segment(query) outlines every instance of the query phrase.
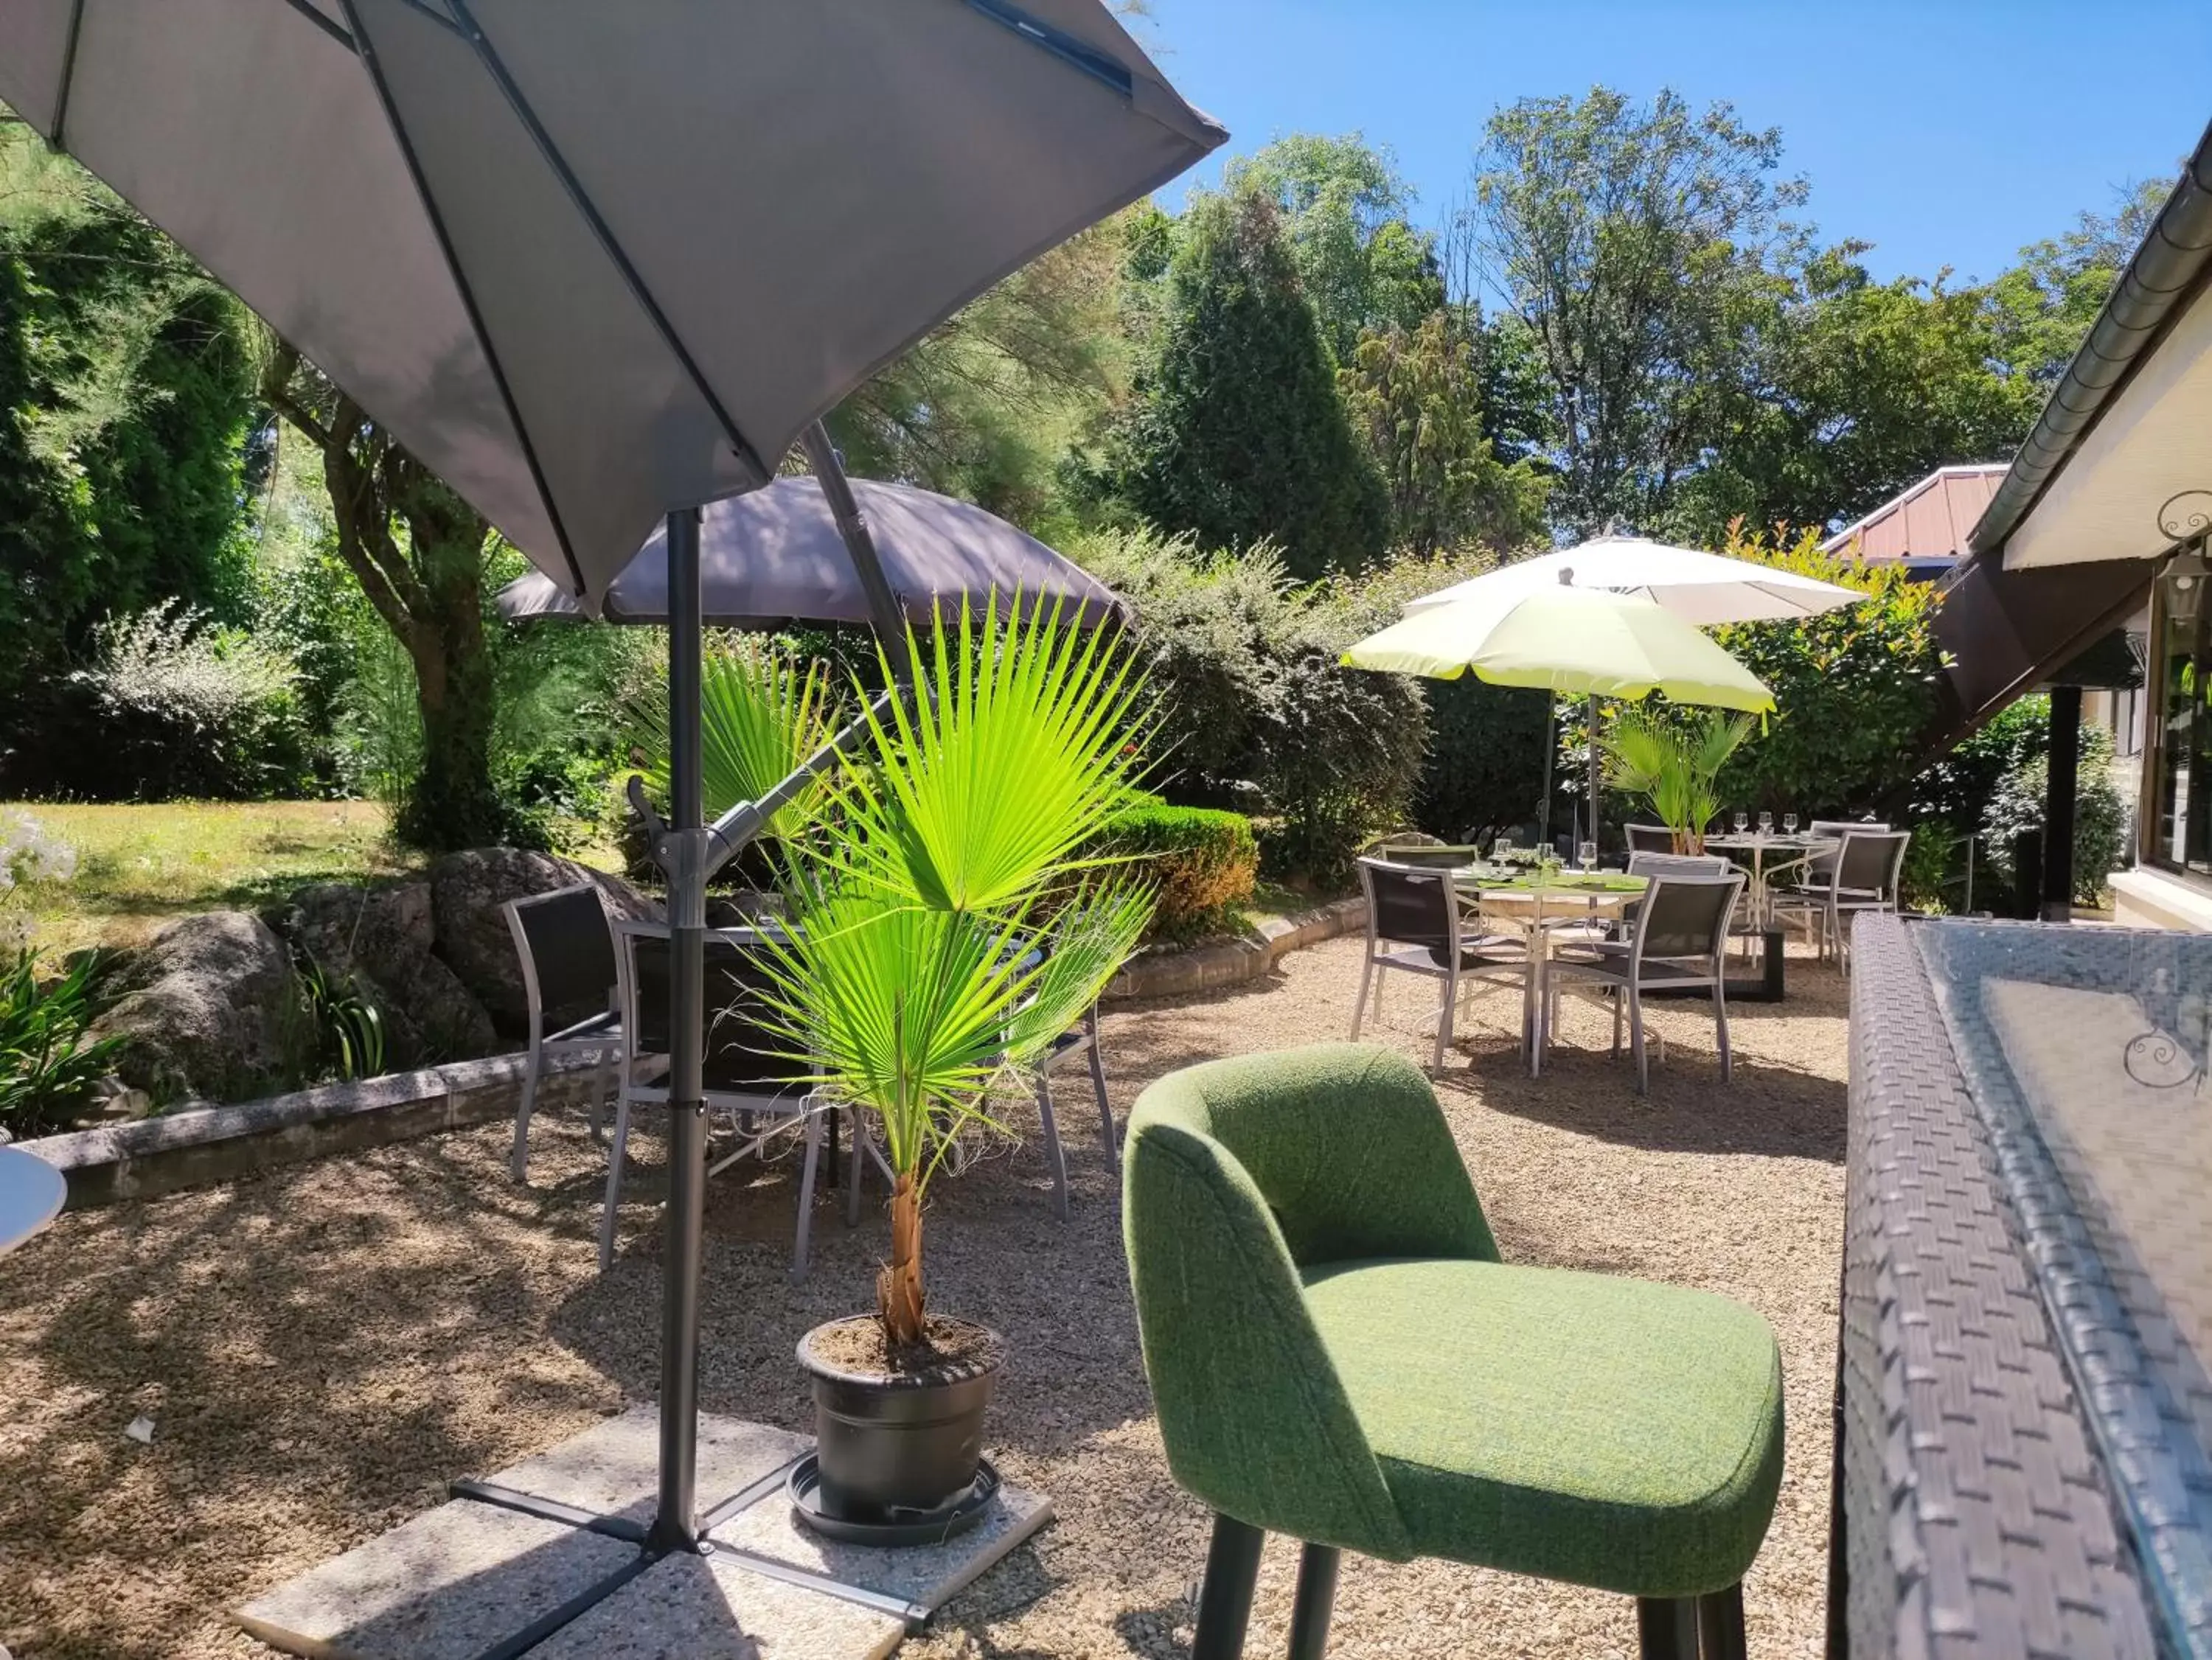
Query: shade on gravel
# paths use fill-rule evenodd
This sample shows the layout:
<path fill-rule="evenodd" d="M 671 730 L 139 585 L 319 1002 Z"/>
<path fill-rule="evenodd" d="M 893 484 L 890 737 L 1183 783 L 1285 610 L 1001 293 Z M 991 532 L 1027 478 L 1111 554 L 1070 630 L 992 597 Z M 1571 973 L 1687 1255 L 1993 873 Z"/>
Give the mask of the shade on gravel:
<path fill-rule="evenodd" d="M 604 1165 L 577 1119 L 558 1115 L 538 1126 L 530 1189 L 507 1183 L 501 1125 L 339 1158 L 196 1193 L 71 1215 L 0 1265 L 0 1636 L 21 1660 L 151 1660 L 270 1652 L 228 1627 L 227 1609 L 441 1500 L 445 1480 L 514 1463 L 651 1392 L 657 1370 L 657 1142 L 643 1137 L 614 1272 L 596 1275 L 591 1236 Z M 1572 1003 L 1544 1079 L 1527 1079 L 1511 1047 L 1518 1003 L 1479 1003 L 1438 1087 L 1507 1257 L 1646 1276 L 1738 1296 L 1775 1324 L 1784 1355 L 1790 1443 L 1778 1515 L 1746 1591 L 1753 1653 L 1808 1657 L 1820 1651 L 1844 1106 L 1844 992 L 1832 972 L 1794 960 L 1790 1002 L 1736 1011 L 1735 1083 L 1719 1084 L 1709 1017 L 1698 1005 L 1655 1010 L 1666 1051 L 1645 1101 L 1604 1053 L 1607 1018 Z M 934 1188 L 928 1242 L 933 1306 L 995 1324 L 1013 1343 L 989 1439 L 1006 1476 L 1054 1495 L 1060 1520 L 955 1602 L 906 1656 L 1170 1656 L 1186 1647 L 1206 1518 L 1168 1477 L 1142 1377 L 1111 1182 L 1078 1075 L 1058 1092 L 1075 1208 L 1060 1224 L 1035 1142 L 988 1157 Z M 794 1184 L 789 1160 L 710 1185 L 702 1406 L 803 1430 L 810 1419 L 792 1348 L 811 1324 L 866 1306 L 884 1230 L 879 1214 L 848 1233 L 823 1197 L 811 1281 L 785 1283 Z M 1445 1564 L 1346 1562 L 1332 1656 L 1627 1657 L 1636 1645 L 1626 1599 Z M 1103 1027 L 1117 1112 L 1152 1076 L 1198 1059 L 1344 1035 L 1358 973 L 1358 944 L 1347 939 L 1285 958 L 1272 978 L 1221 995 L 1114 1006 Z M 1281 1651 L 1296 1553 L 1270 1542 L 1249 1651 Z M 1419 989 L 1395 980 L 1380 1039 L 1425 1060 Z M 124 1433 L 142 1415 L 155 1425 L 150 1445 Z"/>

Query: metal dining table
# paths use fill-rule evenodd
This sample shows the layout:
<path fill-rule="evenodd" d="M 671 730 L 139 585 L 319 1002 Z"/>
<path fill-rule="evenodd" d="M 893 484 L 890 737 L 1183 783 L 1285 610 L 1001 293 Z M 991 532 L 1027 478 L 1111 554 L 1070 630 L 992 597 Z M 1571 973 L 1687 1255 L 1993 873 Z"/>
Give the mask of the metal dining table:
<path fill-rule="evenodd" d="M 1776 927 L 1772 901 L 1773 880 L 1778 875 L 1806 864 L 1817 854 L 1841 847 L 1840 838 L 1802 833 L 1777 833 L 1754 831 L 1706 834 L 1702 840 L 1705 851 L 1746 856 L 1749 878 L 1746 892 L 1747 920 L 1753 931 L 1764 933 Z"/>
<path fill-rule="evenodd" d="M 62 1209 L 66 1198 L 66 1182 L 61 1172 L 38 1157 L 13 1146 L 0 1146 L 0 1255 L 12 1250 L 46 1227 Z"/>
<path fill-rule="evenodd" d="M 1456 868 L 1454 884 L 1463 902 L 1474 905 L 1486 924 L 1499 924 L 1522 933 L 1527 942 L 1529 965 L 1524 996 L 1523 1036 L 1531 1076 L 1540 1076 L 1542 1054 L 1548 1039 L 1548 966 L 1553 943 L 1563 929 L 1579 924 L 1595 926 L 1619 922 L 1644 894 L 1645 880 L 1613 872 L 1525 872 L 1480 863 Z"/>

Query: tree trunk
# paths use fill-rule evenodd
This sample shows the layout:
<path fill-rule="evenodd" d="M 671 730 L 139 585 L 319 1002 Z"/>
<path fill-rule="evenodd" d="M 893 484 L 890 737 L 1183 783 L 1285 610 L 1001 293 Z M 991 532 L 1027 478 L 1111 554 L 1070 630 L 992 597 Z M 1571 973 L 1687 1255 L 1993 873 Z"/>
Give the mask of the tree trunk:
<path fill-rule="evenodd" d="M 422 770 L 403 808 L 398 830 L 406 842 L 434 851 L 495 845 L 503 839 L 507 819 L 491 777 L 490 759 L 496 696 L 492 662 L 483 625 L 481 573 L 486 523 L 441 485 L 423 476 L 398 505 L 409 527 L 414 560 L 428 602 L 403 637 L 416 669 L 423 742 Z"/>
<path fill-rule="evenodd" d="M 921 1268 L 921 1225 L 918 1187 L 912 1173 L 897 1176 L 891 1201 L 891 1260 L 878 1270 L 878 1298 L 887 1348 L 893 1353 L 920 1345 L 925 1341 L 924 1299 Z"/>

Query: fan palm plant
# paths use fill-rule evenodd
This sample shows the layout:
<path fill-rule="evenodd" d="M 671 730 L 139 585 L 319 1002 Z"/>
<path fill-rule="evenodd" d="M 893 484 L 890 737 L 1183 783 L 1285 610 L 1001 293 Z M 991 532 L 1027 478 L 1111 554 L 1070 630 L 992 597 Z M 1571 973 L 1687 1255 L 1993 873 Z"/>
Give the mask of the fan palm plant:
<path fill-rule="evenodd" d="M 771 643 L 749 639 L 727 644 L 705 653 L 702 669 L 702 794 L 709 817 L 767 794 L 826 742 L 833 729 L 834 706 L 824 667 L 818 660 L 803 663 Z M 633 709 L 643 752 L 657 759 L 647 774 L 647 784 L 665 796 L 667 784 L 667 718 L 665 687 Z M 802 791 L 772 815 L 764 833 L 778 842 L 789 842 L 817 821 L 831 792 L 830 784 L 819 780 Z"/>
<path fill-rule="evenodd" d="M 1719 810 L 1716 781 L 1724 764 L 1752 730 L 1751 717 L 1704 710 L 1680 720 L 1670 720 L 1646 709 L 1627 711 L 1616 719 L 1602 742 L 1607 782 L 1613 787 L 1644 798 L 1659 821 L 1671 831 L 1675 852 L 1702 852 L 1705 829 Z"/>
<path fill-rule="evenodd" d="M 995 603 L 981 617 L 939 618 L 926 651 L 909 642 L 923 684 L 883 716 L 871 715 L 860 762 L 841 772 L 830 803 L 845 833 L 791 859 L 786 888 L 792 930 L 765 950 L 777 1023 L 823 1094 L 860 1108 L 880 1121 L 892 1178 L 890 1257 L 878 1273 L 878 1301 L 887 1353 L 914 1353 L 926 1342 L 921 1206 L 930 1180 L 963 1130 L 990 1123 L 989 1101 L 1001 1081 L 1029 1067 L 1079 1018 L 1139 942 L 1152 902 L 1142 884 L 1082 851 L 1130 784 L 1142 713 L 1139 682 L 1119 642 L 1063 623 L 1056 610 L 1002 618 Z"/>

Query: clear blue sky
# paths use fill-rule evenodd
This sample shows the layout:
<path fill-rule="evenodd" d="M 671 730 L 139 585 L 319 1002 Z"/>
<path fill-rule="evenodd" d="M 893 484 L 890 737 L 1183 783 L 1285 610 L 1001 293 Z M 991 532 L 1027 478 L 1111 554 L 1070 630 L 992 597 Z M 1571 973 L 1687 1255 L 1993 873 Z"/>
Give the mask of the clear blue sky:
<path fill-rule="evenodd" d="M 1929 276 L 1948 264 L 1962 277 L 1988 277 L 2010 264 L 2020 245 L 2062 231 L 2082 208 L 2110 209 L 2117 187 L 2133 179 L 2171 179 L 2212 116 L 2212 16 L 2203 6 L 2152 0 L 1925 0 L 1919 5 L 1850 0 L 1615 3 L 1584 0 L 1152 0 L 1152 17 L 1136 28 L 1181 91 L 1231 128 L 1230 151 L 1248 153 L 1279 132 L 1360 132 L 1393 148 L 1431 223 L 1462 192 L 1471 152 L 1492 108 L 1523 96 L 1578 93 L 1600 82 L 1641 96 L 1670 85 L 1698 105 L 1727 98 L 1747 126 L 1782 128 L 1784 172 L 1811 181 L 1808 216 L 1828 240 L 1856 236 L 1877 245 L 1867 259 L 1876 276 Z M 1218 178 L 1218 160 L 1192 176 Z"/>

